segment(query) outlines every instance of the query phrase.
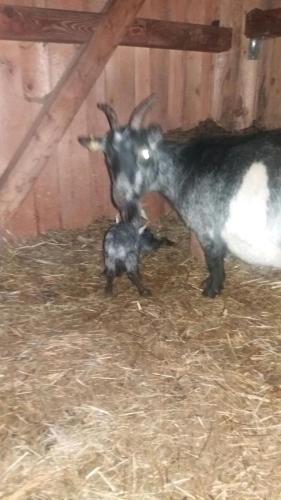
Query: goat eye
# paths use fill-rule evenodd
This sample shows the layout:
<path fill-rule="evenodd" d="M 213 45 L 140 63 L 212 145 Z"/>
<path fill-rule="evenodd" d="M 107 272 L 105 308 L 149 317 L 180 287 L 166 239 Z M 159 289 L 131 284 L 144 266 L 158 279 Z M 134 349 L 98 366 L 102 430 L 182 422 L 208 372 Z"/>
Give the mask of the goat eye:
<path fill-rule="evenodd" d="M 150 158 L 150 153 L 148 148 L 145 148 L 141 150 L 141 156 L 142 156 L 144 160 L 149 160 Z"/>

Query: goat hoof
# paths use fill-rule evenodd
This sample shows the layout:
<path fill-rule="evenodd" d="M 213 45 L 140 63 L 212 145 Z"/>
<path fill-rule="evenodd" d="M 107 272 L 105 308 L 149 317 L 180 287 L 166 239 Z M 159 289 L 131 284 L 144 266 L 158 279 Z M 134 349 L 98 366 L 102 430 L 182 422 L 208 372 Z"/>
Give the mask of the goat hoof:
<path fill-rule="evenodd" d="M 211 298 L 215 298 L 218 294 L 217 290 L 216 292 L 212 287 L 205 287 L 202 292 L 203 296 Z"/>
<path fill-rule="evenodd" d="M 202 292 L 203 296 L 211 298 L 215 298 L 216 296 L 220 294 L 223 287 L 219 288 L 215 288 L 213 285 L 211 277 L 209 276 L 202 282 L 201 287 L 203 290 Z"/>

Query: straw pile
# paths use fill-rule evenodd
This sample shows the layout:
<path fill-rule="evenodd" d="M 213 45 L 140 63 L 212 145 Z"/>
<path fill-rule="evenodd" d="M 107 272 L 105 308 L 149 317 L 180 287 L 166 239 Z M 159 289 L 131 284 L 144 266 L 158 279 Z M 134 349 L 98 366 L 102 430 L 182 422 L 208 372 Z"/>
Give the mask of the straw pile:
<path fill-rule="evenodd" d="M 118 295 L 110 299 L 104 297 L 101 254 L 101 238 L 108 221 L 97 223 L 82 232 L 55 232 L 35 240 L 8 247 L 1 257 L 0 275 L 1 352 L 0 375 L 0 498 L 7 500 L 122 500 L 195 500 L 281 499 L 281 307 L 281 272 L 252 268 L 232 259 L 226 263 L 227 279 L 224 295 L 214 300 L 203 298 L 198 285 L 206 274 L 202 265 L 188 256 L 188 234 L 182 224 L 170 217 L 159 223 L 160 232 L 177 242 L 176 248 L 164 248 L 145 257 L 142 264 L 145 283 L 154 291 L 152 298 L 141 298 L 124 276 L 118 283 Z"/>

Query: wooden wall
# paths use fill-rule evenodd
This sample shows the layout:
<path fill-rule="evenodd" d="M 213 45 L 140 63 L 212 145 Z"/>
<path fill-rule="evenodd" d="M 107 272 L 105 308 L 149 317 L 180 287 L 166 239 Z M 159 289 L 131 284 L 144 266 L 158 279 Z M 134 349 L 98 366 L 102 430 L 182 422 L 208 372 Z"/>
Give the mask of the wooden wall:
<path fill-rule="evenodd" d="M 276 38 L 263 41 L 261 62 L 260 83 L 258 97 L 258 106 L 257 121 L 263 126 L 267 128 L 281 128 L 281 66 L 280 62 L 281 48 L 281 38 Z M 269 8 L 281 8 L 281 0 L 269 0 Z"/>
<path fill-rule="evenodd" d="M 281 1 L 257 0 L 147 0 L 138 16 L 209 24 L 218 18 L 223 26 L 231 26 L 234 30 L 232 51 L 216 55 L 191 52 L 168 51 L 121 47 L 117 49 L 59 145 L 29 194 L 7 227 L 13 234 L 28 236 L 53 229 L 82 227 L 102 216 L 112 216 L 114 212 L 110 202 L 108 178 L 102 155 L 97 153 L 90 154 L 77 144 L 77 135 L 89 133 L 102 134 L 107 130 L 107 123 L 103 114 L 96 109 L 97 101 L 107 100 L 117 109 L 121 121 L 125 122 L 134 105 L 153 91 L 158 95 L 158 102 L 150 116 L 154 120 L 158 120 L 165 129 L 194 125 L 210 116 L 228 127 L 241 128 L 250 125 L 256 116 L 266 124 L 281 122 L 281 103 L 276 107 L 281 87 L 281 73 L 278 55 L 280 41 L 267 41 L 265 50 L 267 55 L 256 61 L 249 61 L 247 57 L 248 40 L 243 36 L 245 13 L 255 7 L 270 8 L 272 3 L 281 5 Z M 45 97 L 52 89 L 77 49 L 74 45 L 23 43 L 0 41 L 0 92 L 1 106 L 0 135 L 0 174 L 38 112 Z M 5 0 L 5 4 L 101 11 L 107 0 Z M 151 215 L 156 215 L 164 209 L 164 201 L 156 195 L 148 201 Z M 271 74 L 267 67 L 271 63 Z"/>

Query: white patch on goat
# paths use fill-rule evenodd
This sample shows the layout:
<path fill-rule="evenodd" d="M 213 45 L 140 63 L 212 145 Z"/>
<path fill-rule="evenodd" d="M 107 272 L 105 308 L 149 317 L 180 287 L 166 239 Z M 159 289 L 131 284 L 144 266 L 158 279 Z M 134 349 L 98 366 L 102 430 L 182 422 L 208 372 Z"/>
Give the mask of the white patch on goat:
<path fill-rule="evenodd" d="M 135 187 L 137 192 L 139 192 L 140 187 L 141 189 L 142 181 L 142 173 L 139 171 L 137 171 L 135 177 Z"/>
<path fill-rule="evenodd" d="M 122 133 L 118 131 L 115 131 L 114 134 L 114 140 L 118 143 L 120 143 L 122 139 Z"/>
<path fill-rule="evenodd" d="M 148 148 L 143 148 L 140 152 L 142 156 L 145 160 L 148 160 L 150 157 L 150 153 Z"/>
<path fill-rule="evenodd" d="M 132 199 L 133 195 L 133 189 L 126 175 L 127 174 L 125 174 L 121 172 L 118 177 L 116 187 L 116 192 L 118 193 L 122 193 L 126 201 L 130 201 Z"/>
<path fill-rule="evenodd" d="M 281 250 L 277 230 L 277 221 L 268 219 L 268 206 L 269 196 L 268 179 L 266 166 L 261 162 L 255 162 L 249 168 L 244 176 L 241 186 L 230 202 L 229 212 L 229 216 L 223 229 L 222 236 L 231 252 L 243 260 L 250 263 L 260 265 L 267 265 L 277 267 L 281 267 Z"/>

